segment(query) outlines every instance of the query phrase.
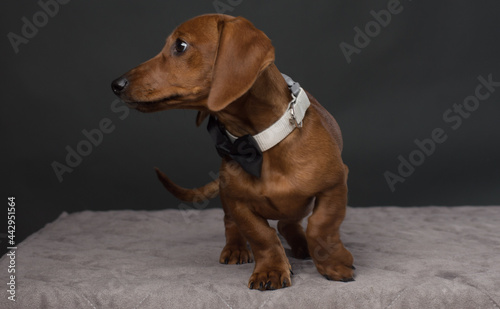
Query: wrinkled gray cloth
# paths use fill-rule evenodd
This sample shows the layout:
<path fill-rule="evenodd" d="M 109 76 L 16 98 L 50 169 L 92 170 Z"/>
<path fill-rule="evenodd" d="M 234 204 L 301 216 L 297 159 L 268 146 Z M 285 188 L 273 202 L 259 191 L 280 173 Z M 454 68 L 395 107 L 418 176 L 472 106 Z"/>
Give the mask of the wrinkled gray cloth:
<path fill-rule="evenodd" d="M 264 292 L 249 290 L 246 286 L 255 264 L 235 265 L 222 265 L 218 263 L 220 252 L 224 245 L 223 212 L 219 209 L 184 211 L 175 210 L 153 211 L 123 211 L 64 213 L 55 221 L 19 244 L 16 259 L 17 300 L 15 304 L 8 300 L 6 290 L 8 258 L 4 255 L 0 261 L 0 275 L 4 286 L 1 290 L 0 308 L 121 308 L 409 308 L 500 308 L 500 206 L 488 207 L 443 207 L 401 208 L 395 207 L 349 208 L 341 230 L 345 246 L 354 254 L 356 270 L 355 282 L 346 283 L 326 281 L 316 270 L 311 260 L 290 259 L 293 268 L 292 287 Z"/>

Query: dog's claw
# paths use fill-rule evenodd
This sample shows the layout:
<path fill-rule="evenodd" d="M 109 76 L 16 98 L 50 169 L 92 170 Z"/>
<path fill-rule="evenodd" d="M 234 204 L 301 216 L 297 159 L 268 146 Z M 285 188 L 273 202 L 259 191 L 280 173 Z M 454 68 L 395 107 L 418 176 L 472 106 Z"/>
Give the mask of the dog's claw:
<path fill-rule="evenodd" d="M 224 264 L 228 264 L 229 260 L 229 258 L 227 258 L 224 260 Z"/>
<path fill-rule="evenodd" d="M 255 282 L 250 282 L 249 287 L 249 289 L 253 289 L 254 283 Z"/>
<path fill-rule="evenodd" d="M 325 278 L 330 281 L 332 280 L 329 276 L 325 274 L 324 276 L 323 274 L 324 278 Z"/>
<path fill-rule="evenodd" d="M 259 290 L 263 290 L 264 287 L 262 282 L 260 282 L 259 286 Z"/>
<path fill-rule="evenodd" d="M 267 290 L 274 289 L 272 288 L 271 287 L 271 282 L 270 281 L 266 283 L 265 288 Z"/>
<path fill-rule="evenodd" d="M 353 265 L 351 265 L 351 268 L 354 270 L 356 270 L 356 267 Z"/>
<path fill-rule="evenodd" d="M 285 288 L 287 284 L 287 279 L 284 279 L 282 283 L 282 288 Z"/>
<path fill-rule="evenodd" d="M 295 274 L 293 272 L 291 268 L 290 270 L 290 274 L 293 275 Z"/>

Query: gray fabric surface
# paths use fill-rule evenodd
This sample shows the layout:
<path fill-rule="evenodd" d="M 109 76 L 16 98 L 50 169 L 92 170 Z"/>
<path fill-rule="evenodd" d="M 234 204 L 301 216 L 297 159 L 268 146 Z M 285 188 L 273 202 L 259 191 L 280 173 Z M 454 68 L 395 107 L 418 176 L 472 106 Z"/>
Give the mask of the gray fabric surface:
<path fill-rule="evenodd" d="M 290 258 L 294 273 L 291 288 L 262 292 L 246 288 L 254 264 L 222 265 L 217 262 L 224 243 L 223 214 L 221 209 L 181 212 L 177 210 L 84 212 L 69 215 L 64 213 L 56 220 L 20 244 L 17 253 L 17 300 L 15 304 L 7 300 L 7 293 L 3 287 L 0 308 L 194 308 L 490 308 L 500 308 L 500 206 L 488 207 L 450 207 L 400 208 L 395 207 L 349 208 L 347 217 L 342 226 L 342 237 L 347 248 L 354 254 L 356 268 L 356 282 L 345 283 L 328 281 L 318 274 L 312 261 Z M 4 255 L 0 261 L 1 282 L 7 282 L 7 259 Z"/>

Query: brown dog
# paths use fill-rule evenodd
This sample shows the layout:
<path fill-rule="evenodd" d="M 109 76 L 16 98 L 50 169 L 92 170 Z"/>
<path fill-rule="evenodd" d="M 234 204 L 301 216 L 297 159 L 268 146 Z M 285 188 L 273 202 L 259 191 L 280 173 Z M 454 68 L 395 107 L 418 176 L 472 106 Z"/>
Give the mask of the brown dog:
<path fill-rule="evenodd" d="M 303 120 L 287 137 L 270 149 L 263 152 L 260 175 L 253 175 L 247 172 L 227 154 L 223 157 L 219 179 L 195 190 L 183 189 L 172 182 L 157 169 L 158 176 L 168 190 L 181 200 L 196 201 L 220 195 L 225 214 L 224 218 L 226 242 L 219 261 L 226 264 L 252 263 L 252 253 L 255 260 L 255 267 L 247 286 L 252 289 L 275 289 L 291 286 L 291 266 L 276 232 L 266 220 L 279 220 L 278 229 L 292 248 L 292 254 L 300 259 L 311 256 L 320 274 L 330 280 L 353 281 L 353 259 L 340 240 L 339 229 L 346 213 L 348 167 L 343 164 L 341 156 L 342 144 L 341 132 L 335 120 L 311 95 L 307 94 L 310 104 Z M 166 44 L 159 54 L 125 74 L 113 82 L 112 89 L 122 99 L 141 112 L 153 112 L 176 108 L 199 110 L 197 121 L 198 126 L 208 116 L 214 117 L 234 136 L 254 135 L 265 130 L 287 113 L 292 98 L 290 89 L 274 63 L 274 49 L 268 37 L 244 18 L 224 15 L 203 15 L 182 23 L 167 39 Z M 305 234 L 300 221 L 312 212 Z"/>

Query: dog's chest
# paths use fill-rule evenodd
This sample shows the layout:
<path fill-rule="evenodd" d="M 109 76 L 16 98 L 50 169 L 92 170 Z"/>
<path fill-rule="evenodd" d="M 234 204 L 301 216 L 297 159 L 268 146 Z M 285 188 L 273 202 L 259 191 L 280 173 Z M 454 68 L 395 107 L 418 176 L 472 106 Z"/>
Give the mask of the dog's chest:
<path fill-rule="evenodd" d="M 252 178 L 249 176 L 240 174 L 239 176 L 226 177 L 225 182 L 221 188 L 221 195 L 227 200 L 226 204 L 230 205 L 234 202 L 242 207 L 250 207 L 255 212 L 267 219 L 277 220 L 284 219 L 298 219 L 307 216 L 312 210 L 312 203 L 314 196 L 309 195 L 300 188 L 300 184 L 295 183 L 288 178 L 282 175 L 274 175 L 270 176 L 266 175 L 260 179 Z"/>

